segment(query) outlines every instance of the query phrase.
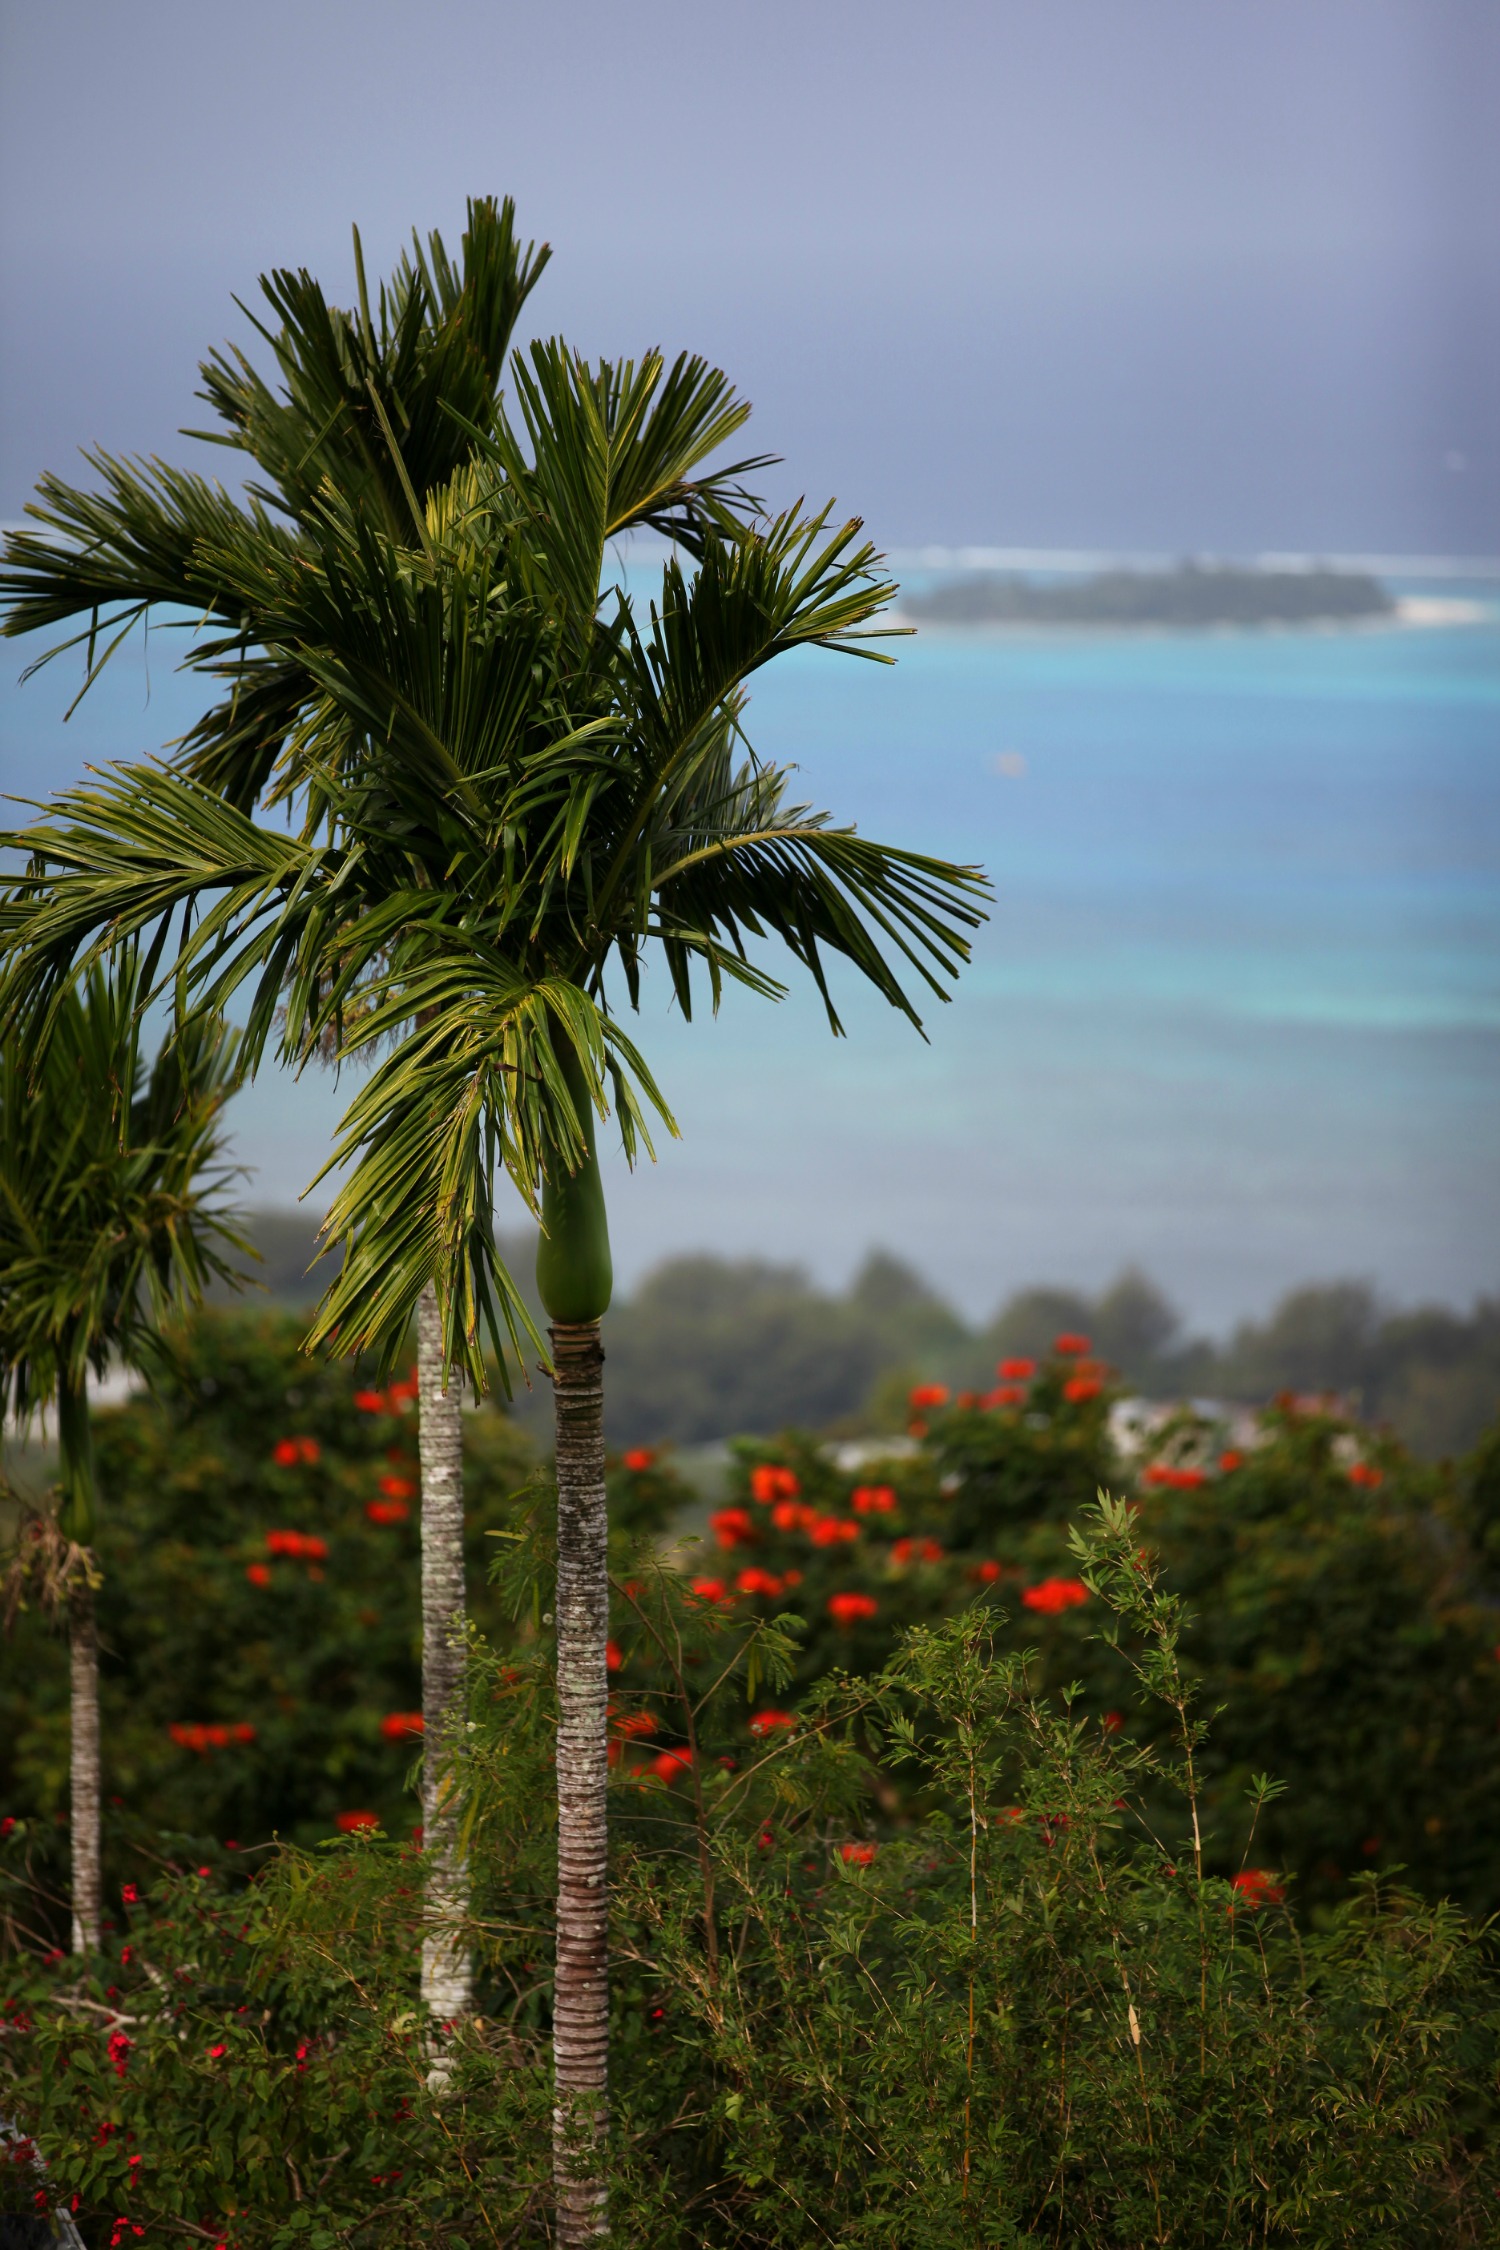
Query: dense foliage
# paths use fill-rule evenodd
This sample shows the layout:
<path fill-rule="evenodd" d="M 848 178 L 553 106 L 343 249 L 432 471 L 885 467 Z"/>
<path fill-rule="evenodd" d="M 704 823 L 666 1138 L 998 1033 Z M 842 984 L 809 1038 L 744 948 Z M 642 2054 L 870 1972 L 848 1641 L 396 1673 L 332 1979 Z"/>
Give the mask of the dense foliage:
<path fill-rule="evenodd" d="M 1500 1721 L 1500 1435 L 1452 1471 L 1415 1464 L 1393 1440 L 1284 1402 L 1240 1445 L 1188 1415 L 1157 1427 L 1128 1463 L 1112 1451 L 1109 1373 L 1076 1334 L 1034 1363 L 1016 1354 L 978 1397 L 919 1385 L 900 1441 L 870 1454 L 792 1438 L 735 1445 L 731 1489 L 674 1575 L 650 1539 L 689 1496 L 651 1449 L 631 1448 L 612 1467 L 615 2223 L 623 2239 L 686 2245 L 919 2244 L 1444 2244 L 1495 2240 L 1490 2120 L 1497 2015 L 1487 1939 L 1462 1913 L 1494 1909 L 1492 1796 Z M 20 1615 L 4 1674 L 8 2102 L 52 2169 L 4 2168 L 11 2205 L 75 2194 L 88 2250 L 194 2228 L 239 2247 L 545 2241 L 550 2152 L 552 1490 L 509 1416 L 465 1415 L 474 1724 L 462 1762 L 480 2004 L 442 2099 L 430 2092 L 415 1988 L 422 1887 L 408 1718 L 420 1697 L 410 1388 L 301 1356 L 292 1320 L 207 1314 L 178 1340 L 187 1380 L 96 1421 L 106 1529 L 101 1548 L 113 1923 L 94 1979 L 60 1954 L 66 1657 L 37 1608 Z M 1101 1483 L 1127 1496 L 1101 1519 Z"/>
<path fill-rule="evenodd" d="M 1166 1719 L 1161 1748 L 1148 1752 L 1042 1697 L 979 1607 L 912 1634 L 877 1678 L 827 1677 L 787 1725 L 744 1743 L 737 1718 L 752 1666 L 783 1690 L 796 1643 L 785 1627 L 742 1621 L 639 1556 L 618 1597 L 656 1659 L 652 1689 L 615 1702 L 622 1750 L 656 1714 L 698 1747 L 669 1777 L 615 1764 L 615 2230 L 626 2241 L 745 2250 L 819 2243 L 958 2245 L 1444 2245 L 1493 2241 L 1496 2183 L 1489 2131 L 1500 2017 L 1487 1942 L 1455 1914 L 1369 1877 L 1322 1930 L 1298 1932 L 1272 1874 L 1246 1863 L 1224 1878 L 1167 1853 L 1135 1810 L 1141 1790 L 1190 1803 L 1203 1734 L 1177 1661 L 1175 1607 L 1143 1560 L 1129 1509 L 1096 1510 L 1069 1550 L 1078 1580 L 1136 1654 L 1135 1687 Z M 244 2250 L 547 2240 L 551 1664 L 545 1635 L 519 1663 L 476 1652 L 472 1736 L 462 1766 L 475 1871 L 484 2010 L 451 2052 L 452 2076 L 430 2089 L 413 1997 L 420 1863 L 410 1846 L 357 1835 L 320 1856 L 278 1850 L 255 1876 L 185 1866 L 128 1892 L 102 1976 L 90 1982 L 31 1961 L 14 1981 L 4 2040 L 14 2109 L 49 2161 L 45 2186 L 24 2162 L 4 2168 L 10 2204 L 71 2204 L 90 2244 L 193 2237 Z M 524 1619 L 551 1560 L 542 1523 L 503 1543 L 503 1604 Z M 872 1818 L 867 1759 L 902 1770 L 922 1821 Z"/>

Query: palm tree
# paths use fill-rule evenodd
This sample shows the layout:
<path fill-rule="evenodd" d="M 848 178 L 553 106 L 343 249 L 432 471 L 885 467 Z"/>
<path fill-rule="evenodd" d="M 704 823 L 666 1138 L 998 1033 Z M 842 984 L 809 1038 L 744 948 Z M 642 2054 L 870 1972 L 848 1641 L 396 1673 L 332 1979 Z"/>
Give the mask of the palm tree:
<path fill-rule="evenodd" d="M 165 1044 L 147 1076 L 139 1058 L 139 965 L 129 954 L 58 993 L 52 1036 L 39 1053 L 29 1054 L 12 1038 L 0 1053 L 0 1403 L 24 1420 L 44 1408 L 55 1409 L 60 1447 L 60 1502 L 54 1522 L 36 1525 L 56 1591 L 68 1603 L 71 1667 L 71 1848 L 74 1951 L 97 1949 L 100 1931 L 100 1776 L 94 1557 L 96 1491 L 86 1378 L 102 1376 L 109 1361 L 148 1373 L 164 1363 L 159 1321 L 196 1305 L 210 1276 L 234 1277 L 223 1252 L 246 1249 L 220 1196 L 230 1175 L 221 1160 L 220 1113 L 234 1082 L 234 1037 L 200 1015 Z"/>
<path fill-rule="evenodd" d="M 307 272 L 278 271 L 260 282 L 275 325 L 254 324 L 275 357 L 284 389 L 275 395 L 242 353 L 214 353 L 199 367 L 219 428 L 191 434 L 249 456 L 267 482 L 250 487 L 248 509 L 202 477 L 92 454 L 103 491 L 84 492 L 48 475 L 30 512 L 45 529 L 11 535 L 0 590 L 10 635 L 88 617 L 88 628 L 59 648 L 87 645 L 87 687 L 127 633 L 158 604 L 182 605 L 218 629 L 192 645 L 184 664 L 228 691 L 177 747 L 179 768 L 248 811 L 267 790 L 270 804 L 293 799 L 303 780 L 296 745 L 321 692 L 296 650 L 262 642 L 257 599 L 244 597 L 207 558 L 220 542 L 292 555 L 316 550 L 318 512 L 330 492 L 396 547 L 421 544 L 408 495 L 445 482 L 470 449 L 466 423 L 490 430 L 515 320 L 551 255 L 546 245 L 520 248 L 511 200 L 473 199 L 456 266 L 436 231 L 402 260 L 372 313 L 358 229 L 354 231 L 359 310 L 337 309 Z M 439 1925 L 462 1905 L 451 1820 L 443 1812 L 440 1773 L 455 1716 L 464 1704 L 464 1584 L 460 1398 L 442 1354 L 436 1302 L 430 1285 L 417 1301 L 423 1594 L 424 1820 L 434 1851 L 433 1897 Z M 423 1940 L 423 1998 L 440 2021 L 468 2012 L 468 1959 L 437 1928 Z"/>
<path fill-rule="evenodd" d="M 892 590 L 857 524 L 792 512 L 765 522 L 730 470 L 704 476 L 701 464 L 747 417 L 722 375 L 695 360 L 586 365 L 554 341 L 513 362 L 520 422 L 470 423 L 471 456 L 411 509 L 421 542 L 397 541 L 330 489 L 295 555 L 274 539 L 215 540 L 199 565 L 249 609 L 268 662 L 304 666 L 321 697 L 283 754 L 277 788 L 302 790 L 301 832 L 272 831 L 194 776 L 138 765 L 67 797 L 13 843 L 32 858 L 0 912 L 11 1020 L 42 1027 L 60 976 L 113 933 L 148 932 L 164 963 L 169 920 L 198 913 L 169 961 L 180 1004 L 219 1008 L 247 989 L 246 1067 L 259 1065 L 280 1015 L 279 1054 L 298 1064 L 326 1039 L 342 1054 L 385 1051 L 348 1109 L 329 1166 L 353 1163 L 328 1218 L 348 1257 L 319 1307 L 312 1336 L 392 1362 L 422 1290 L 434 1287 L 445 1363 L 483 1386 L 486 1352 L 539 1344 L 494 1244 L 494 1169 L 501 1164 L 542 1224 L 537 1279 L 550 1317 L 558 1435 L 559 1876 L 555 2035 L 559 2239 L 580 2242 L 602 2232 L 606 2001 L 605 1523 L 599 1319 L 610 1299 L 609 1249 L 593 1122 L 615 1112 L 627 1159 L 670 1114 L 606 987 L 611 972 L 634 1006 L 655 947 L 689 1016 L 696 965 L 716 1006 L 726 978 L 769 996 L 782 990 L 759 955 L 774 937 L 813 975 L 839 1033 L 824 960 L 840 954 L 922 1028 L 888 953 L 943 998 L 983 914 L 979 873 L 872 842 L 787 799 L 787 772 L 760 762 L 743 738 L 747 679 L 773 657 L 809 645 L 861 653 Z M 618 587 L 601 592 L 610 540 L 644 524 L 670 532 L 695 568 L 673 553 L 646 621 Z"/>

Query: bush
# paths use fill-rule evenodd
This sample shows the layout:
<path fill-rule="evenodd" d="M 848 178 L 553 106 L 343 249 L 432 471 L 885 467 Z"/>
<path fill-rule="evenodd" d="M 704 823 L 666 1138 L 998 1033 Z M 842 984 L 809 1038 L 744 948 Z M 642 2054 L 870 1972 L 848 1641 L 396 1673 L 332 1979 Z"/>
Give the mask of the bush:
<path fill-rule="evenodd" d="M 1073 1535 L 1068 1558 L 1163 1724 L 1150 1744 L 1104 1731 L 1037 1687 L 983 1602 L 910 1633 L 876 1678 L 825 1673 L 796 1718 L 746 1738 L 740 1713 L 786 1691 L 800 1652 L 785 1621 L 742 1618 L 637 1553 L 616 1591 L 656 1675 L 653 1690 L 614 1698 L 614 2225 L 618 2238 L 683 2250 L 799 2250 L 814 2243 L 1006 2246 L 1429 2245 L 1493 2242 L 1499 2181 L 1489 2135 L 1500 2022 L 1488 1936 L 1374 1875 L 1314 1933 L 1297 1931 L 1275 1872 L 1245 1863 L 1227 1880 L 1164 1850 L 1138 1811 L 1142 1798 L 1179 1800 L 1191 1831 L 1207 1741 L 1179 1660 L 1180 1621 L 1124 1504 L 1105 1504 Z M 186 1872 L 153 1885 L 94 1983 L 29 1961 L 4 2036 L 13 2111 L 50 2163 L 45 2188 L 23 2163 L 5 2167 L 12 2206 L 74 2199 L 90 2250 L 152 2225 L 248 2250 L 343 2244 L 539 2243 L 548 2239 L 552 1683 L 547 1639 L 519 1658 L 474 1646 L 472 1732 L 461 1762 L 483 1976 L 479 2017 L 456 2038 L 435 2088 L 415 2007 L 420 1854 L 377 1836 L 273 1854 L 254 1878 Z M 500 1606 L 524 1621 L 551 1562 L 540 1510 L 500 1545 Z M 868 1788 L 871 1749 L 926 1811 L 878 1818 Z M 639 1761 L 644 1720 L 688 1747 L 660 1773 Z"/>

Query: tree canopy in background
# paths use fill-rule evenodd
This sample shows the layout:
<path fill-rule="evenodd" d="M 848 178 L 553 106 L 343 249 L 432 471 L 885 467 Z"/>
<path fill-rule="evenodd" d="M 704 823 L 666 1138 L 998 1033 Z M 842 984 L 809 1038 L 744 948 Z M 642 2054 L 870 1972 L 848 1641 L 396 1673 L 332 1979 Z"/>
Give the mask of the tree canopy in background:
<path fill-rule="evenodd" d="M 1140 1272 L 1128 1271 L 1100 1293 L 1040 1286 L 1015 1293 L 982 1325 L 967 1323 L 909 1264 L 872 1250 L 844 1293 L 822 1291 L 796 1266 L 694 1253 L 666 1259 L 616 1302 L 603 1324 L 610 1367 L 609 1439 L 621 1445 L 703 1442 L 797 1426 L 849 1435 L 904 1426 L 907 1389 L 921 1379 L 986 1388 L 1001 1356 L 1043 1352 L 1060 1330 L 1083 1330 L 1129 1388 L 1151 1398 L 1206 1397 L 1258 1405 L 1282 1392 L 1339 1394 L 1372 1423 L 1387 1422 L 1418 1454 L 1431 1459 L 1468 1449 L 1500 1408 L 1500 1301 L 1480 1300 L 1468 1316 L 1440 1306 L 1391 1312 L 1366 1283 L 1315 1284 L 1290 1292 L 1264 1321 L 1244 1321 L 1222 1346 L 1189 1336 L 1166 1295 Z M 298 1213 L 261 1213 L 249 1223 L 264 1262 L 257 1275 L 277 1303 L 302 1306 L 317 1292 L 307 1273 L 314 1249 L 314 1224 Z M 540 1430 L 546 1402 L 521 1388 L 515 1402 L 521 1426 Z M 526 1268 L 520 1241 L 503 1251 L 513 1274 Z"/>

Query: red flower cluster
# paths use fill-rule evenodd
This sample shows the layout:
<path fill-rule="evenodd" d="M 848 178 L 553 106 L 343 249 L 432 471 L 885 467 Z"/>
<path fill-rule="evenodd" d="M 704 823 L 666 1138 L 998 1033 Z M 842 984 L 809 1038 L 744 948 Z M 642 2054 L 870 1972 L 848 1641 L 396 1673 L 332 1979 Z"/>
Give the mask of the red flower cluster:
<path fill-rule="evenodd" d="M 1007 1357 L 997 1364 L 996 1374 L 1005 1382 L 1027 1382 L 1036 1375 L 1036 1361 L 1027 1357 Z"/>
<path fill-rule="evenodd" d="M 1370 1489 L 1377 1488 L 1383 1481 L 1383 1472 L 1367 1463 L 1356 1462 L 1348 1468 L 1348 1480 L 1352 1484 Z"/>
<path fill-rule="evenodd" d="M 943 1407 L 948 1403 L 950 1395 L 948 1386 L 934 1383 L 915 1386 L 909 1393 L 909 1405 L 914 1410 Z"/>
<path fill-rule="evenodd" d="M 751 1735 L 764 1738 L 781 1729 L 790 1729 L 796 1725 L 795 1714 L 774 1709 L 761 1712 L 750 1720 Z"/>
<path fill-rule="evenodd" d="M 387 1473 L 379 1478 L 379 1490 L 389 1498 L 400 1501 L 407 1501 L 416 1495 L 418 1488 L 417 1483 L 411 1478 L 391 1473 Z"/>
<path fill-rule="evenodd" d="M 1006 1383 L 996 1387 L 984 1395 L 979 1404 L 987 1411 L 1006 1406 L 1014 1406 L 1024 1403 L 1027 1393 L 1024 1385 L 1017 1383 Z"/>
<path fill-rule="evenodd" d="M 293 1530 L 271 1530 L 266 1535 L 266 1547 L 272 1555 L 315 1562 L 325 1560 L 328 1553 L 327 1543 L 320 1538 Z"/>
<path fill-rule="evenodd" d="M 734 1595 L 728 1591 L 722 1579 L 704 1577 L 693 1580 L 692 1593 L 702 1602 L 709 1604 L 731 1603 Z"/>
<path fill-rule="evenodd" d="M 317 1440 L 305 1436 L 281 1439 L 273 1446 L 272 1457 L 277 1466 L 294 1467 L 300 1462 L 313 1466 L 320 1457 L 320 1450 Z"/>
<path fill-rule="evenodd" d="M 784 1531 L 810 1528 L 817 1519 L 817 1511 L 800 1501 L 793 1499 L 781 1499 L 774 1504 L 771 1511 L 771 1520 L 776 1529 Z"/>
<path fill-rule="evenodd" d="M 647 1711 L 617 1715 L 614 1722 L 616 1734 L 626 1739 L 654 1734 L 658 1730 L 659 1722 L 655 1714 Z"/>
<path fill-rule="evenodd" d="M 385 1392 L 374 1390 L 359 1390 L 354 1395 L 354 1405 L 361 1411 L 377 1414 L 382 1413 L 396 1414 L 403 1411 L 408 1403 L 416 1402 L 421 1392 L 415 1366 L 407 1380 L 391 1382 Z"/>
<path fill-rule="evenodd" d="M 1239 1451 L 1231 1450 L 1225 1452 L 1220 1456 L 1219 1465 L 1221 1473 L 1228 1474 L 1232 1473 L 1243 1465 L 1243 1456 Z"/>
<path fill-rule="evenodd" d="M 894 1542 L 891 1549 L 891 1560 L 903 1567 L 915 1557 L 923 1562 L 934 1563 L 942 1561 L 944 1552 L 940 1544 L 929 1538 L 919 1542 L 911 1537 L 904 1537 Z"/>
<path fill-rule="evenodd" d="M 1033 1611 L 1048 1615 L 1057 1615 L 1071 1607 L 1085 1603 L 1090 1599 L 1088 1588 L 1079 1580 L 1053 1577 L 1025 1590 L 1021 1596 L 1023 1605 Z"/>
<path fill-rule="evenodd" d="M 857 1514 L 864 1514 L 895 1511 L 898 1503 L 894 1489 L 887 1485 L 855 1487 L 851 1495 L 851 1505 Z"/>
<path fill-rule="evenodd" d="M 680 1749 L 668 1749 L 651 1761 L 650 1770 L 664 1782 L 671 1783 L 691 1772 L 693 1762 L 690 1752 Z"/>
<path fill-rule="evenodd" d="M 738 1545 L 754 1543 L 758 1535 L 753 1521 L 746 1508 L 730 1507 L 714 1512 L 710 1518 L 710 1525 L 721 1549 L 731 1550 Z"/>
<path fill-rule="evenodd" d="M 342 1833 L 352 1833 L 364 1830 L 371 1830 L 380 1826 L 377 1814 L 367 1810 L 344 1811 L 336 1815 L 335 1825 Z"/>
<path fill-rule="evenodd" d="M 1274 1882 L 1269 1872 L 1258 1868 L 1249 1868 L 1233 1877 L 1233 1889 L 1240 1894 L 1240 1900 L 1252 1909 L 1280 1903 L 1285 1896 L 1283 1888 Z"/>
<path fill-rule="evenodd" d="M 190 1723 L 172 1723 L 168 1730 L 171 1740 L 204 1756 L 212 1749 L 228 1747 L 231 1743 L 247 1744 L 255 1740 L 257 1730 L 251 1725 L 242 1722 L 232 1725 Z"/>
<path fill-rule="evenodd" d="M 247 1567 L 246 1576 L 250 1583 L 262 1588 L 268 1588 L 272 1583 L 272 1572 L 267 1564 L 256 1562 Z"/>
<path fill-rule="evenodd" d="M 1053 1344 L 1053 1351 L 1060 1356 L 1072 1356 L 1079 1357 L 1088 1355 L 1092 1349 L 1091 1339 L 1082 1333 L 1064 1332 L 1055 1337 Z"/>
<path fill-rule="evenodd" d="M 1002 1577 L 1002 1565 L 993 1559 L 986 1559 L 968 1570 L 966 1574 L 970 1579 L 985 1583 L 994 1583 Z"/>
<path fill-rule="evenodd" d="M 1156 1463 L 1149 1466 L 1143 1473 L 1142 1482 L 1149 1485 L 1177 1489 L 1196 1489 L 1206 1482 L 1205 1471 L 1196 1467 L 1176 1467 L 1168 1464 Z"/>
<path fill-rule="evenodd" d="M 749 1567 L 738 1574 L 735 1583 L 737 1592 L 749 1595 L 761 1595 L 771 1598 L 779 1597 L 784 1589 L 785 1580 L 757 1567 Z"/>
<path fill-rule="evenodd" d="M 406 1521 L 410 1515 L 410 1506 L 405 1498 L 391 1498 L 366 1502 L 365 1507 L 366 1518 L 377 1525 L 390 1525 Z"/>
<path fill-rule="evenodd" d="M 847 1842 L 841 1848 L 841 1857 L 846 1864 L 865 1866 L 872 1864 L 877 1854 L 878 1846 L 870 1842 Z"/>
<path fill-rule="evenodd" d="M 842 1519 L 832 1516 L 815 1516 L 807 1526 L 812 1543 L 817 1546 L 832 1546 L 842 1543 L 852 1543 L 860 1537 L 860 1526 L 853 1518 Z"/>
<path fill-rule="evenodd" d="M 657 1453 L 651 1448 L 635 1448 L 625 1452 L 623 1456 L 623 1465 L 626 1469 L 635 1473 L 641 1473 L 650 1469 L 655 1463 Z"/>
<path fill-rule="evenodd" d="M 855 1592 L 845 1592 L 832 1595 L 826 1605 L 827 1613 L 841 1630 L 848 1630 L 858 1621 L 877 1615 L 878 1603 L 871 1595 Z"/>
<path fill-rule="evenodd" d="M 1063 1386 L 1063 1397 L 1071 1403 L 1083 1403 L 1100 1395 L 1103 1387 L 1101 1380 L 1096 1377 L 1079 1374 L 1068 1379 Z"/>
<path fill-rule="evenodd" d="M 752 1498 L 763 1505 L 794 1499 L 800 1492 L 800 1483 L 794 1472 L 785 1467 L 769 1464 L 759 1464 L 751 1471 L 750 1482 Z"/>
<path fill-rule="evenodd" d="M 424 1734 L 425 1725 L 423 1712 L 418 1711 L 389 1714 L 380 1721 L 380 1732 L 384 1738 L 394 1741 L 403 1739 L 408 1736 Z"/>

